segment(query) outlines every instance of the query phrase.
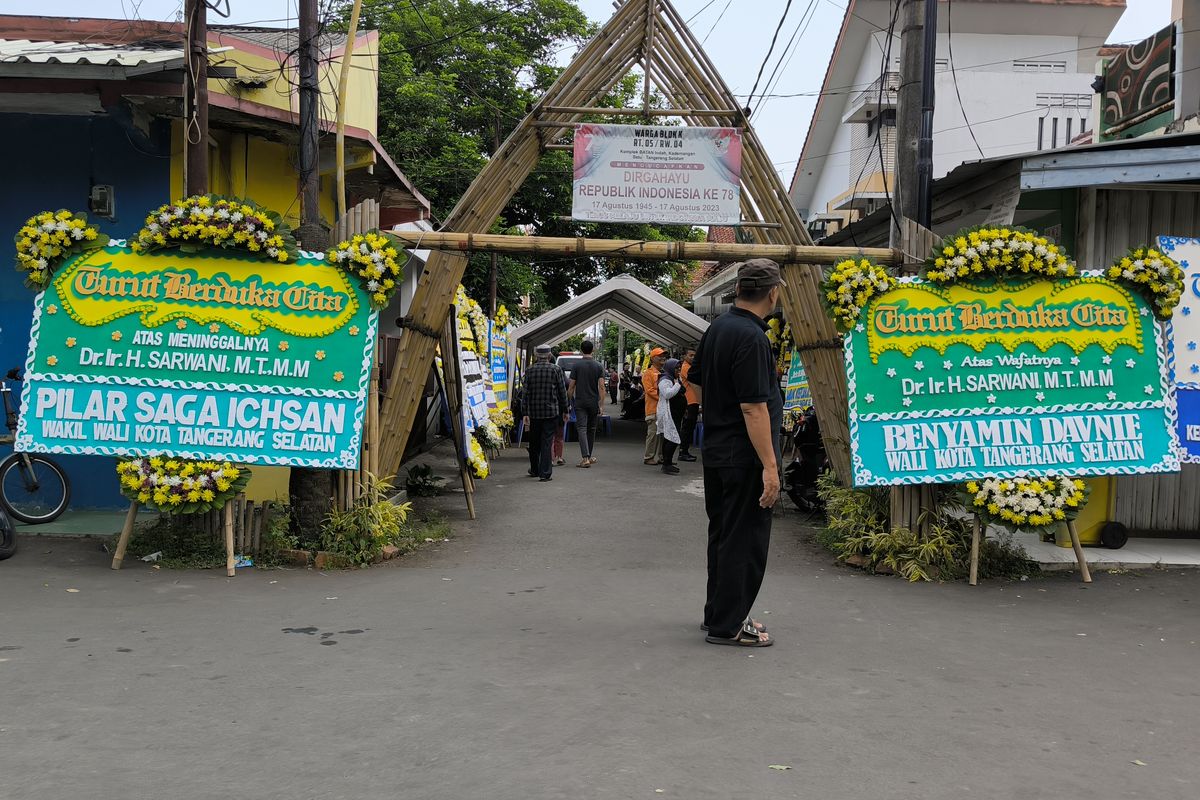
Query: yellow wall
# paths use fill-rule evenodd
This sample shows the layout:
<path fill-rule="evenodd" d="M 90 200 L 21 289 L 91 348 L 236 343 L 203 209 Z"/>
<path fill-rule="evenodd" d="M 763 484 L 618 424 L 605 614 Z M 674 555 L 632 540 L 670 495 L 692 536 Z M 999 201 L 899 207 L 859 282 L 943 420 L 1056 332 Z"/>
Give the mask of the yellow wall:
<path fill-rule="evenodd" d="M 234 48 L 215 55 L 213 64 L 236 67 L 240 77 L 261 77 L 270 80 L 265 87 L 257 89 L 240 87 L 225 80 L 209 79 L 209 94 L 222 94 L 294 113 L 298 112 L 297 75 L 294 58 L 281 67 L 280 59 L 287 54 L 269 57 L 248 51 L 236 35 L 210 30 L 208 40 L 211 48 Z M 377 133 L 378 38 L 359 37 L 352 60 L 346 102 L 346 125 Z M 322 56 L 318 76 L 322 100 L 321 119 L 333 123 L 337 106 L 335 101 L 340 73 L 341 50 L 334 57 Z"/>
<path fill-rule="evenodd" d="M 248 198 L 263 206 L 280 213 L 293 228 L 299 225 L 301 211 L 295 146 L 265 140 L 250 134 L 227 131 L 213 131 L 211 137 L 215 145 L 210 148 L 209 185 L 210 192 Z M 172 130 L 171 200 L 184 196 L 182 123 L 176 120 Z M 320 179 L 321 218 L 331 226 L 334 220 L 333 176 L 323 175 Z"/>

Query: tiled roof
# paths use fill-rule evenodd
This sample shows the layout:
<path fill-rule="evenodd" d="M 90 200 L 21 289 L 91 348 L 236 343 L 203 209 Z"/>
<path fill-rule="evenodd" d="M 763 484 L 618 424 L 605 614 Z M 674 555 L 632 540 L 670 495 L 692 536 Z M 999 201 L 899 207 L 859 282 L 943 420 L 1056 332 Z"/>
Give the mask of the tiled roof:
<path fill-rule="evenodd" d="M 725 226 L 710 226 L 708 230 L 707 241 L 711 243 L 736 243 L 736 233 L 733 227 Z"/>

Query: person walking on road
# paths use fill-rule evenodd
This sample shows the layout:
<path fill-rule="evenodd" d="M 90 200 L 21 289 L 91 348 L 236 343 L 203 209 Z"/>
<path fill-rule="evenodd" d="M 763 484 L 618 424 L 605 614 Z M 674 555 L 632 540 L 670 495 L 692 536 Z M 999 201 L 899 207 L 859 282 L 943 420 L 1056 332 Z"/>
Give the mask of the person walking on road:
<path fill-rule="evenodd" d="M 564 453 L 565 441 L 565 430 L 566 420 L 564 420 L 564 424 L 555 428 L 552 443 L 552 464 L 555 466 L 561 466 L 565 465 Z M 557 366 L 559 357 L 561 354 L 561 349 L 557 348 L 553 348 L 551 354 L 551 362 Z M 568 416 L 570 412 L 570 409 L 568 404 Z M 560 366 L 560 373 L 562 370 Z"/>
<path fill-rule="evenodd" d="M 681 445 L 678 459 L 683 462 L 694 462 L 698 458 L 689 452 L 693 443 L 700 410 L 698 391 L 690 382 L 688 378 L 696 352 L 694 348 L 690 348 L 686 351 L 680 371 L 680 378 L 683 385 L 686 399 L 686 405 L 680 430 Z"/>
<path fill-rule="evenodd" d="M 707 599 L 702 620 L 707 643 L 759 647 L 774 645 L 774 638 L 749 615 L 760 588 L 767 563 L 773 508 L 781 492 L 778 468 L 783 411 L 776 378 L 775 363 L 764 320 L 777 306 L 783 283 L 778 264 L 768 259 L 753 259 L 738 265 L 734 307 L 714 320 L 702 338 L 689 377 L 705 410 L 704 471 L 705 507 L 709 519 Z"/>
<path fill-rule="evenodd" d="M 527 370 L 523 384 L 523 404 L 530 434 L 529 452 L 530 464 L 529 475 L 545 482 L 552 480 L 552 448 L 555 430 L 561 431 L 566 421 L 568 408 L 564 372 L 551 361 L 551 350 L 549 345 L 539 345 L 535 350 L 535 362 Z"/>
<path fill-rule="evenodd" d="M 661 441 L 657 424 L 658 386 L 660 369 L 666 358 L 666 351 L 660 347 L 652 350 L 650 354 L 650 366 L 641 374 L 641 382 L 644 392 L 644 417 L 646 424 L 646 432 L 644 458 L 644 464 L 653 465 L 661 463 Z"/>
<path fill-rule="evenodd" d="M 572 371 L 567 394 L 574 400 L 577 430 L 581 454 L 581 460 L 577 467 L 588 468 L 598 460 L 594 456 L 594 446 L 602 399 L 604 395 L 606 380 L 604 368 L 593 358 L 594 343 L 586 339 L 581 346 L 582 358 Z"/>
<path fill-rule="evenodd" d="M 679 445 L 680 438 L 672 409 L 673 402 L 682 391 L 682 385 L 678 377 L 679 359 L 667 359 L 662 368 L 658 385 L 659 397 L 656 416 L 659 437 L 662 441 L 662 472 L 666 474 L 679 474 L 679 468 L 673 464 L 673 456 Z"/>

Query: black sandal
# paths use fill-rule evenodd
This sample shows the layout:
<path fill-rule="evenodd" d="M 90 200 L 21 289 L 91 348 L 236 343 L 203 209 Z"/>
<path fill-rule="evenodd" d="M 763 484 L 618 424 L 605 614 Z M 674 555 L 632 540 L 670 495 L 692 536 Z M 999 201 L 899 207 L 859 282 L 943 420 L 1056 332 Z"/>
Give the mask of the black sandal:
<path fill-rule="evenodd" d="M 729 638 L 710 635 L 706 636 L 705 641 L 714 644 L 748 647 L 766 647 L 774 645 L 774 639 L 767 634 L 762 634 L 754 629 L 748 621 L 734 637 Z M 760 638 L 764 635 L 768 636 L 766 639 Z"/>
<path fill-rule="evenodd" d="M 758 633 L 767 633 L 768 631 L 767 627 L 759 621 L 749 618 L 747 621 L 750 625 L 754 627 Z M 700 629 L 704 632 L 709 632 L 709 625 L 701 623 Z"/>

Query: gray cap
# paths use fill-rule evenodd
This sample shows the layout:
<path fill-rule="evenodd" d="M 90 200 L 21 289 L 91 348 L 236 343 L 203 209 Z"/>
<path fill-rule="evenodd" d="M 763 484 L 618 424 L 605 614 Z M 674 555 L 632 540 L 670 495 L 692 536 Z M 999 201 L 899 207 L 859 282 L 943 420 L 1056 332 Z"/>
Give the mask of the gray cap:
<path fill-rule="evenodd" d="M 535 350 L 535 354 L 539 356 L 547 356 L 551 354 L 551 346 L 548 344 L 541 344 L 536 346 Z"/>
<path fill-rule="evenodd" d="M 772 260 L 764 258 L 756 258 L 745 261 L 738 265 L 737 278 L 737 285 L 739 289 L 753 290 L 770 288 L 777 285 L 787 285 L 782 278 L 779 265 Z"/>

